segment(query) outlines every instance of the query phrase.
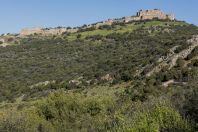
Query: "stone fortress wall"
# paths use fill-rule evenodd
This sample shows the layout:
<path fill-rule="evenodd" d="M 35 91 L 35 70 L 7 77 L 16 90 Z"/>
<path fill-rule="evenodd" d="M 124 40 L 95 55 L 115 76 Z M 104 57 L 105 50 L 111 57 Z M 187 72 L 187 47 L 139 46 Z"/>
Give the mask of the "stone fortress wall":
<path fill-rule="evenodd" d="M 168 19 L 171 20 L 175 20 L 175 18 L 173 14 L 167 14 L 157 9 L 153 9 L 155 10 L 144 10 L 146 11 L 141 10 L 138 12 L 137 12 L 136 16 L 132 16 L 126 17 L 119 19 L 110 19 L 106 21 L 99 22 L 95 24 L 91 24 L 83 28 L 89 28 L 93 27 L 98 28 L 101 26 L 106 25 L 111 25 L 115 22 L 125 22 L 127 23 L 131 21 L 151 20 L 155 18 L 162 20 Z M 46 35 L 59 35 L 65 32 L 73 33 L 78 31 L 80 29 L 78 28 L 48 28 L 50 29 L 44 28 L 26 28 L 28 29 L 24 29 L 20 32 L 20 36 L 25 36 L 37 34 Z"/>
<path fill-rule="evenodd" d="M 69 33 L 76 32 L 77 32 L 77 29 L 73 29 L 61 28 L 51 28 L 49 29 L 45 28 L 47 29 L 41 28 L 35 27 L 37 28 L 28 28 L 24 29 L 20 32 L 20 36 L 25 36 L 37 34 L 46 35 L 59 35 L 65 32 L 71 32 Z"/>
<path fill-rule="evenodd" d="M 126 17 L 125 18 L 124 22 L 125 20 L 125 22 L 134 21 L 147 20 L 151 20 L 155 18 L 162 20 L 168 19 L 171 20 L 175 20 L 175 18 L 173 14 L 167 14 L 158 9 L 153 9 L 155 10 L 144 10 L 146 11 L 140 10 L 139 13 L 138 11 L 136 16 Z"/>

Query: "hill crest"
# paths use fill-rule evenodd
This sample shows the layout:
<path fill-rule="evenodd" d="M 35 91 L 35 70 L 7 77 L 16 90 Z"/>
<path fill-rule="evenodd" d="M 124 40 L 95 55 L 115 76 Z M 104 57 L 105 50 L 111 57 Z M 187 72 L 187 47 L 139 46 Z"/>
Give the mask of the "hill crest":
<path fill-rule="evenodd" d="M 100 26 L 107 25 L 111 25 L 116 22 L 122 22 L 127 23 L 133 21 L 137 21 L 152 20 L 154 19 L 165 20 L 167 19 L 172 21 L 175 20 L 175 16 L 172 14 L 167 14 L 162 11 L 158 9 L 154 9 L 152 10 L 141 10 L 137 12 L 135 16 L 129 16 L 117 19 L 109 19 L 105 21 L 99 22 L 93 24 L 85 25 L 81 27 L 77 27 L 73 28 L 69 27 L 65 27 L 49 28 L 38 28 L 40 27 L 32 28 L 28 28 L 24 29 L 20 32 L 20 36 L 25 36 L 37 34 L 46 35 L 59 35 L 66 32 L 71 33 L 77 32 L 78 31 L 82 28 L 83 29 L 92 28 L 96 28 L 96 29 L 100 27 Z"/>

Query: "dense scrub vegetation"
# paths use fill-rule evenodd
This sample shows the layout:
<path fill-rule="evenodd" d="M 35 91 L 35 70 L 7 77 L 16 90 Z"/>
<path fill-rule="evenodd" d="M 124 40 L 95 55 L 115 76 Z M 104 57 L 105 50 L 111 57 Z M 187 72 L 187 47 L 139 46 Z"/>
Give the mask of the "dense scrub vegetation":
<path fill-rule="evenodd" d="M 197 123 L 198 119 L 197 115 L 198 101 L 197 97 L 198 89 L 198 48 L 195 48 L 191 54 L 185 59 L 179 59 L 176 66 L 171 69 L 164 67 L 160 72 L 156 73 L 149 77 L 145 76 L 152 68 L 156 66 L 160 57 L 168 54 L 170 49 L 177 46 L 175 52 L 178 53 L 185 49 L 190 45 L 187 41 L 194 35 L 198 35 L 198 27 L 183 22 L 161 21 L 152 21 L 134 22 L 126 24 L 122 23 L 115 23 L 111 26 L 102 26 L 97 29 L 92 29 L 82 30 L 76 33 L 65 33 L 60 36 L 50 36 L 42 37 L 38 35 L 34 35 L 21 39 L 20 45 L 0 48 L 0 102 L 0 130 L 5 131 L 36 131 L 40 132 L 47 131 L 144 131 L 158 131 L 165 132 L 169 131 L 188 132 L 197 130 Z M 165 82 L 172 80 L 174 81 L 165 87 L 164 86 Z M 142 68 L 143 70 L 138 77 L 136 71 L 141 71 Z"/>
<path fill-rule="evenodd" d="M 120 99 L 116 101 L 110 97 L 103 96 L 101 97 L 93 96 L 89 97 L 79 94 L 68 93 L 66 94 L 62 91 L 51 94 L 49 97 L 32 103 L 30 103 L 26 106 L 23 104 L 17 105 L 15 109 L 11 111 L 7 111 L 3 113 L 0 122 L 1 124 L 0 129 L 7 131 L 18 131 L 22 132 L 31 131 L 153 131 L 160 130 L 167 131 L 165 130 L 176 131 L 193 131 L 193 125 L 182 117 L 179 112 L 170 106 L 168 102 L 160 100 L 156 100 L 156 98 L 151 99 L 144 102 L 134 102 L 129 99 Z"/>
<path fill-rule="evenodd" d="M 12 46 L 4 48 L 0 48 L 0 55 L 1 59 L 0 66 L 0 86 L 1 84 L 0 100 L 11 100 L 17 96 L 21 96 L 21 94 L 29 93 L 36 90 L 30 88 L 30 86 L 41 82 L 50 81 L 55 81 L 59 84 L 63 84 L 60 87 L 68 89 L 84 87 L 88 85 L 100 83 L 106 81 L 102 77 L 109 74 L 113 81 L 112 83 L 117 83 L 121 81 L 128 81 L 134 79 L 135 72 L 145 66 L 155 63 L 159 57 L 167 53 L 169 49 L 177 45 L 183 46 L 187 45 L 185 41 L 198 32 L 195 26 L 186 24 L 181 22 L 151 22 L 143 22 L 131 25 L 143 25 L 134 31 L 122 33 L 114 33 L 104 36 L 100 36 L 96 35 L 92 36 L 87 36 L 86 39 L 78 39 L 69 43 L 67 37 L 50 37 L 42 38 L 33 36 L 23 40 L 19 46 Z M 75 82 L 80 81 L 81 85 L 75 86 L 76 83 L 72 84 L 68 82 L 72 80 L 77 80 Z M 126 27 L 130 28 L 130 24 Z"/>

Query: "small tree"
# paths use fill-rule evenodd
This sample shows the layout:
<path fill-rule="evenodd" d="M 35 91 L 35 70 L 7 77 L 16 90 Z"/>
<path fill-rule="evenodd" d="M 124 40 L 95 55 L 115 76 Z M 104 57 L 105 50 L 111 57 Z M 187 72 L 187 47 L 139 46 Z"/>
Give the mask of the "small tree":
<path fill-rule="evenodd" d="M 73 29 L 71 27 L 67 27 L 67 29 Z"/>
<path fill-rule="evenodd" d="M 82 27 L 82 28 L 86 28 L 87 26 L 85 23 Z"/>
<path fill-rule="evenodd" d="M 82 35 L 80 34 L 78 34 L 77 37 L 77 39 L 80 39 Z"/>

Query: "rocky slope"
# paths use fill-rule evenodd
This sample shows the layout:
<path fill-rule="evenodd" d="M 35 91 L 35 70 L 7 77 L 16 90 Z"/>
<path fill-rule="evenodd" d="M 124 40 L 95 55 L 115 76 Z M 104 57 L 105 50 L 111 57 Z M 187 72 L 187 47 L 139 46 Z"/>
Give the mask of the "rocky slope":
<path fill-rule="evenodd" d="M 51 36 L 43 36 L 36 34 L 26 37 L 18 39 L 19 44 L 14 46 L 0 47 L 0 131 L 33 131 L 37 132 L 54 131 L 196 131 L 197 127 L 197 118 L 198 68 L 198 45 L 197 41 L 198 27 L 181 21 L 157 20 L 150 20 L 125 23 L 121 22 L 110 25 L 101 26 L 96 29 L 82 29 L 77 32 Z"/>
<path fill-rule="evenodd" d="M 198 36 L 193 36 L 193 38 L 187 41 L 187 44 L 190 44 L 188 48 L 187 46 L 187 49 L 185 49 L 178 53 L 174 53 L 174 51 L 170 50 L 170 54 L 169 52 L 167 56 L 162 56 L 158 61 L 159 64 L 149 72 L 145 75 L 149 77 L 150 76 L 153 74 L 158 72 L 161 71 L 162 68 L 168 66 L 169 68 L 167 69 L 170 69 L 174 67 L 176 64 L 177 66 L 177 62 L 179 58 L 184 59 L 190 54 L 191 54 L 194 49 L 198 46 Z"/>

